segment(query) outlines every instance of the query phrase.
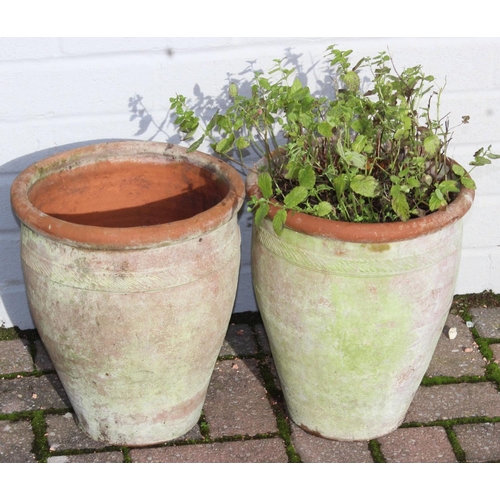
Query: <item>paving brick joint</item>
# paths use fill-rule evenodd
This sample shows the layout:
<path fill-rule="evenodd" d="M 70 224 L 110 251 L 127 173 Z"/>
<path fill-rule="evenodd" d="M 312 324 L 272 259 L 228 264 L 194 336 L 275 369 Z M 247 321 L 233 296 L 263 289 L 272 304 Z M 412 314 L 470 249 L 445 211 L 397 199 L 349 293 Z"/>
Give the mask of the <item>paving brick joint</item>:
<path fill-rule="evenodd" d="M 0 329 L 0 463 L 111 463 L 134 462 L 257 463 L 317 462 L 330 463 L 417 462 L 421 463 L 500 462 L 500 306 L 481 302 L 476 296 L 473 307 L 468 307 L 466 301 L 455 301 L 427 372 L 402 425 L 390 434 L 371 441 L 343 442 L 324 439 L 307 433 L 289 419 L 264 328 L 259 315 L 253 312 L 234 314 L 213 373 L 202 415 L 197 425 L 183 436 L 173 441 L 145 447 L 116 447 L 97 442 L 84 434 L 76 424 L 71 406 L 48 356 L 35 330 Z"/>

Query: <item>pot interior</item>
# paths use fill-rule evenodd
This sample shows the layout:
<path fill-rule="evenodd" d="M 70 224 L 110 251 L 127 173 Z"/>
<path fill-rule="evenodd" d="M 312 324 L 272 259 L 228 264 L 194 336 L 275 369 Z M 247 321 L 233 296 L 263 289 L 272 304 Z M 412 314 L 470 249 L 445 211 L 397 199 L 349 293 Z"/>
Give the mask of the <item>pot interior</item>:
<path fill-rule="evenodd" d="M 119 228 L 158 225 L 183 220 L 204 212 L 222 201 L 229 192 L 229 185 L 213 172 L 185 162 L 174 162 L 104 161 L 75 168 L 68 168 L 52 173 L 36 182 L 29 191 L 28 198 L 37 209 L 50 216 L 69 222 L 84 225 L 114 228 Z"/>

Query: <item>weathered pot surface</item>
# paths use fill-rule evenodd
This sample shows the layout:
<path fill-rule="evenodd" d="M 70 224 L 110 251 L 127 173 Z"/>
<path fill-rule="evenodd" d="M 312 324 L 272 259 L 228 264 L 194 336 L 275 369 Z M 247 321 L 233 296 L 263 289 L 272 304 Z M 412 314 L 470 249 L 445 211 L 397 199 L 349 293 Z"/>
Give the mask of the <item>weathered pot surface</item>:
<path fill-rule="evenodd" d="M 227 164 L 203 153 L 187 154 L 184 148 L 161 143 L 125 141 L 93 145 L 59 154 L 36 163 L 21 173 L 13 183 L 11 193 L 12 205 L 21 222 L 21 253 L 28 299 L 33 319 L 71 402 L 79 425 L 94 439 L 117 445 L 145 445 L 174 439 L 188 431 L 198 421 L 214 365 L 228 326 L 236 292 L 240 255 L 240 236 L 236 215 L 243 202 L 244 186 L 239 174 Z"/>
<path fill-rule="evenodd" d="M 282 236 L 275 235 L 270 218 L 266 218 L 260 227 L 253 227 L 252 265 L 255 294 L 267 333 L 291 418 L 297 424 L 311 433 L 337 440 L 368 440 L 387 434 L 400 425 L 427 369 L 451 306 L 460 258 L 463 217 L 473 203 L 474 191 L 464 189 L 446 210 L 405 223 L 359 224 L 330 221 L 302 214 L 290 214 Z M 260 196 L 255 171 L 247 179 L 247 194 Z"/>

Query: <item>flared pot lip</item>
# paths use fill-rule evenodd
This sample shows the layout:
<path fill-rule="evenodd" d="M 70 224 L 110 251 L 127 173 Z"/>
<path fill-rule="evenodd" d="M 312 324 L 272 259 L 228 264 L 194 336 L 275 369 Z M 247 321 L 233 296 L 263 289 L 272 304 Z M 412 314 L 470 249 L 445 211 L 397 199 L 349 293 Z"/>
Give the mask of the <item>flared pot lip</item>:
<path fill-rule="evenodd" d="M 461 219 L 471 207 L 475 196 L 475 190 L 462 187 L 456 198 L 442 210 L 405 222 L 400 221 L 377 223 L 361 223 L 330 220 L 307 214 L 289 211 L 287 216 L 286 227 L 297 232 L 313 236 L 333 239 L 347 242 L 372 244 L 393 242 L 413 239 L 417 237 L 435 232 Z M 257 182 L 258 176 L 257 164 L 256 168 L 252 169 L 246 178 L 246 188 L 247 196 L 261 198 L 262 194 Z M 272 220 L 280 207 L 271 206 L 268 216 Z"/>
<path fill-rule="evenodd" d="M 243 204 L 245 196 L 245 186 L 242 177 L 232 166 L 208 154 L 196 151 L 188 153 L 187 148 L 167 143 L 148 141 L 114 141 L 94 144 L 70 150 L 48 157 L 29 166 L 16 177 L 11 186 L 11 202 L 14 212 L 23 224 L 36 232 L 52 239 L 71 245 L 98 249 L 125 250 L 170 244 L 198 237 L 214 230 L 228 222 L 235 216 Z M 206 211 L 186 219 L 158 225 L 120 228 L 113 228 L 81 225 L 58 219 L 42 212 L 30 202 L 28 195 L 31 188 L 36 182 L 54 173 L 102 161 L 147 158 L 152 156 L 164 161 L 186 162 L 214 173 L 228 185 L 228 193 L 220 202 Z"/>

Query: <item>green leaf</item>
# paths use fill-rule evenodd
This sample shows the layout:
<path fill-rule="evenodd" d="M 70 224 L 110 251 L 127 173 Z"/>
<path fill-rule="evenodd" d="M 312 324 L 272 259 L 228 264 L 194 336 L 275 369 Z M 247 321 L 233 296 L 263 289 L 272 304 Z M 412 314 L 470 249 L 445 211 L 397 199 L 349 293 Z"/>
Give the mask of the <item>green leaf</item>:
<path fill-rule="evenodd" d="M 475 166 L 480 166 L 488 164 L 491 164 L 491 160 L 488 159 L 488 158 L 481 156 L 475 156 L 475 160 L 472 161 L 468 164 Z"/>
<path fill-rule="evenodd" d="M 276 214 L 273 219 L 273 227 L 276 233 L 276 234 L 281 235 L 283 231 L 285 224 L 287 216 L 287 213 L 285 209 L 280 209 Z"/>
<path fill-rule="evenodd" d="M 439 188 L 440 187 L 436 188 L 434 194 L 437 196 L 435 197 L 441 201 L 445 201 L 444 195 L 443 194 Z"/>
<path fill-rule="evenodd" d="M 413 177 L 409 177 L 407 180 L 407 183 L 409 187 L 413 189 L 415 188 L 419 188 L 420 186 L 420 182 L 417 178 Z"/>
<path fill-rule="evenodd" d="M 314 188 L 316 181 L 316 174 L 311 166 L 307 166 L 299 171 L 298 175 L 299 185 L 309 190 Z"/>
<path fill-rule="evenodd" d="M 300 170 L 300 166 L 296 163 L 292 161 L 285 165 L 284 170 L 286 171 L 285 178 L 290 180 L 298 178 L 298 174 Z"/>
<path fill-rule="evenodd" d="M 460 178 L 461 182 L 464 187 L 470 189 L 476 189 L 476 185 L 473 179 L 469 177 L 465 176 Z"/>
<path fill-rule="evenodd" d="M 187 152 L 192 152 L 196 150 L 201 145 L 205 138 L 205 135 L 204 135 L 201 137 L 196 141 L 192 144 L 191 144 L 187 150 Z"/>
<path fill-rule="evenodd" d="M 315 211 L 316 215 L 319 217 L 324 217 L 333 211 L 333 207 L 329 202 L 323 201 L 316 206 Z"/>
<path fill-rule="evenodd" d="M 358 135 L 355 140 L 352 144 L 353 151 L 360 153 L 365 149 L 367 143 L 367 139 L 366 136 L 362 135 Z"/>
<path fill-rule="evenodd" d="M 215 151 L 220 154 L 223 154 L 227 152 L 233 147 L 234 143 L 234 136 L 232 133 L 227 137 L 218 142 L 215 147 Z"/>
<path fill-rule="evenodd" d="M 407 167 L 406 167 L 399 172 L 398 176 L 401 178 L 406 178 L 408 176 L 409 172 L 409 168 Z"/>
<path fill-rule="evenodd" d="M 441 144 L 438 136 L 434 135 L 430 135 L 424 139 L 424 148 L 426 152 L 428 157 L 432 157 L 436 155 L 438 152 L 440 148 Z"/>
<path fill-rule="evenodd" d="M 347 182 L 346 177 L 345 175 L 340 175 L 336 177 L 335 177 L 333 181 L 333 185 L 337 195 L 340 198 L 342 194 L 345 190 L 347 186 Z"/>
<path fill-rule="evenodd" d="M 258 81 L 260 86 L 266 90 L 271 90 L 271 86 L 268 79 L 261 77 Z"/>
<path fill-rule="evenodd" d="M 447 203 L 442 193 L 439 189 L 440 188 L 436 188 L 436 189 L 432 194 L 429 200 L 429 208 L 431 211 L 435 211 L 442 207 L 447 205 Z"/>
<path fill-rule="evenodd" d="M 391 205 L 394 211 L 402 221 L 406 222 L 410 216 L 410 211 L 407 199 L 404 193 L 401 191 L 400 186 L 393 186 L 391 189 L 391 194 L 392 198 L 391 201 Z"/>
<path fill-rule="evenodd" d="M 269 204 L 267 203 L 260 203 L 259 207 L 258 208 L 255 213 L 255 225 L 260 226 L 265 217 L 268 215 L 269 211 Z"/>
<path fill-rule="evenodd" d="M 398 141 L 402 139 L 404 139 L 408 137 L 408 131 L 403 128 L 396 130 L 396 132 L 394 134 L 394 140 Z"/>
<path fill-rule="evenodd" d="M 329 138 L 333 136 L 333 132 L 332 125 L 325 121 L 318 124 L 318 132 L 323 136 L 327 138 Z"/>
<path fill-rule="evenodd" d="M 302 84 L 299 79 L 296 78 L 293 83 L 290 89 L 290 92 L 291 96 L 303 90 L 303 88 Z"/>
<path fill-rule="evenodd" d="M 351 189 L 356 193 L 368 197 L 375 197 L 377 194 L 377 190 L 379 186 L 378 181 L 372 176 L 366 175 L 368 176 L 360 175 L 360 174 L 354 176 L 351 181 L 350 184 Z"/>
<path fill-rule="evenodd" d="M 238 149 L 241 150 L 248 148 L 250 145 L 250 143 L 245 137 L 241 136 L 237 139 L 235 144 Z"/>
<path fill-rule="evenodd" d="M 213 129 L 217 122 L 219 114 L 218 115 L 218 110 L 212 117 L 206 127 L 206 132 L 210 132 Z"/>
<path fill-rule="evenodd" d="M 454 163 L 452 167 L 453 172 L 458 176 L 461 177 L 466 174 L 466 171 L 461 165 Z"/>
<path fill-rule="evenodd" d="M 272 183 L 272 179 L 269 173 L 268 172 L 264 172 L 259 175 L 258 180 L 258 185 L 261 191 L 264 198 L 268 199 L 272 198 L 273 194 Z"/>
<path fill-rule="evenodd" d="M 341 140 L 339 139 L 336 144 L 336 148 L 337 152 L 341 158 L 345 159 L 345 153 Z"/>
<path fill-rule="evenodd" d="M 237 84 L 231 83 L 229 87 L 229 93 L 233 98 L 237 96 L 238 94 L 238 89 L 236 85 Z"/>
<path fill-rule="evenodd" d="M 442 181 L 439 185 L 439 187 L 440 191 L 444 194 L 451 192 L 459 192 L 460 190 L 458 186 L 457 185 L 457 181 L 451 180 L 445 180 L 447 181 Z"/>
<path fill-rule="evenodd" d="M 229 134 L 233 127 L 233 119 L 231 119 L 227 116 L 219 114 L 218 114 L 216 119 L 218 127 L 224 131 Z"/>
<path fill-rule="evenodd" d="M 359 90 L 360 84 L 360 78 L 358 74 L 354 71 L 350 71 L 346 72 L 342 79 L 344 82 L 347 88 L 352 92 L 356 92 Z"/>
<path fill-rule="evenodd" d="M 314 119 L 309 112 L 305 113 L 300 112 L 302 113 L 299 113 L 298 120 L 301 125 L 307 129 L 311 127 L 314 121 Z"/>
<path fill-rule="evenodd" d="M 364 168 L 366 161 L 367 160 L 365 156 L 361 154 L 354 151 L 345 151 L 345 155 L 344 157 L 348 164 L 357 168 Z"/>
<path fill-rule="evenodd" d="M 296 186 L 298 187 L 293 188 L 291 192 L 286 195 L 284 199 L 284 203 L 285 207 L 289 209 L 294 208 L 301 203 L 306 199 L 308 195 L 308 191 L 305 187 L 301 186 Z"/>
<path fill-rule="evenodd" d="M 239 131 L 237 130 L 241 129 L 244 124 L 243 120 L 240 118 L 236 118 L 233 123 L 233 130 L 235 131 Z"/>

